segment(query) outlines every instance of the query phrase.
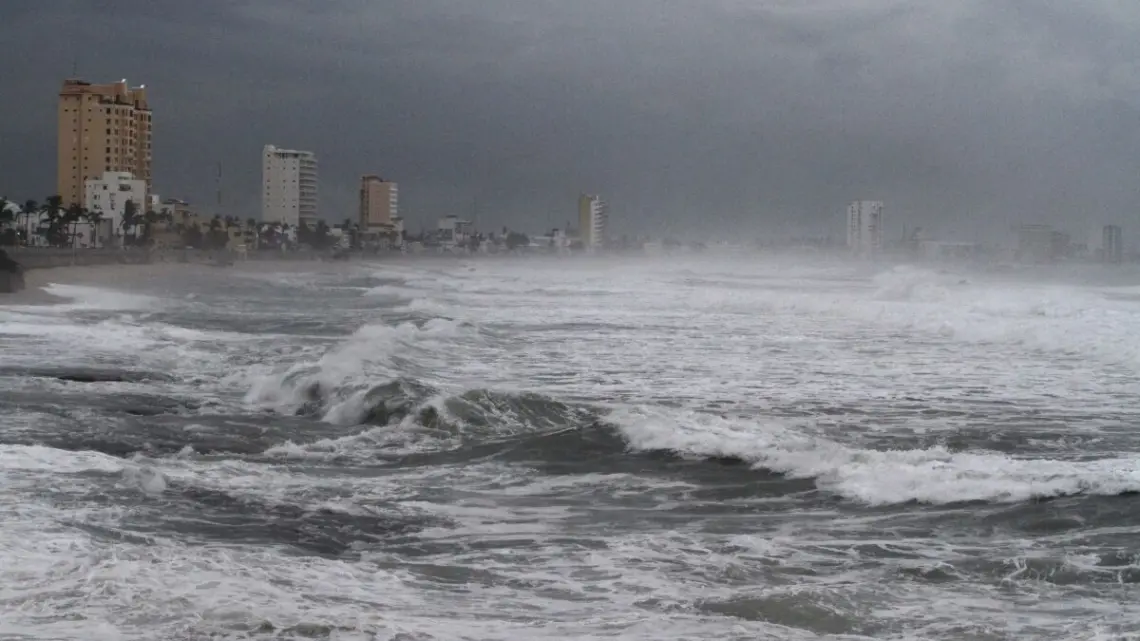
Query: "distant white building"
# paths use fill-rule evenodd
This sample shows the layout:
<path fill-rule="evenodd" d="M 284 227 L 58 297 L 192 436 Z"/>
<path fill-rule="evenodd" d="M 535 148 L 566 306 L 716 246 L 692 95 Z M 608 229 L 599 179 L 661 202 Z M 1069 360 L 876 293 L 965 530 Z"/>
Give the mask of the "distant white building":
<path fill-rule="evenodd" d="M 464 247 L 474 233 L 474 224 L 470 221 L 460 219 L 454 215 L 448 215 L 438 220 L 437 234 L 441 247 L 448 249 L 459 247 Z"/>
<path fill-rule="evenodd" d="M 262 223 L 280 223 L 295 226 L 304 221 L 311 226 L 316 225 L 318 213 L 318 168 L 316 156 L 312 152 L 280 149 L 272 145 L 266 145 L 263 152 Z"/>
<path fill-rule="evenodd" d="M 580 194 L 578 207 L 579 211 L 578 232 L 583 245 L 588 251 L 601 248 L 603 246 L 608 225 L 608 205 L 600 196 L 587 194 Z"/>
<path fill-rule="evenodd" d="M 133 203 L 136 214 L 141 217 L 146 213 L 149 203 L 146 182 L 135 178 L 130 172 L 104 172 L 101 178 L 85 180 L 84 207 L 91 212 L 101 214 L 102 219 L 97 226 L 79 225 L 87 228 L 79 232 L 85 236 L 77 241 L 78 246 L 105 246 L 112 238 L 121 236 L 122 225 L 128 202 Z"/>
<path fill-rule="evenodd" d="M 847 211 L 847 244 L 854 254 L 861 256 L 870 256 L 879 253 L 883 246 L 883 201 L 855 201 L 850 204 Z"/>
<path fill-rule="evenodd" d="M 531 236 L 529 246 L 532 250 L 550 252 L 558 254 L 568 254 L 570 250 L 571 240 L 562 229 L 553 229 L 547 234 L 539 236 Z"/>
<path fill-rule="evenodd" d="M 1119 263 L 1123 261 L 1123 248 L 1122 227 L 1115 225 L 1107 225 L 1103 227 L 1102 238 L 1102 257 L 1105 262 L 1114 263 Z"/>

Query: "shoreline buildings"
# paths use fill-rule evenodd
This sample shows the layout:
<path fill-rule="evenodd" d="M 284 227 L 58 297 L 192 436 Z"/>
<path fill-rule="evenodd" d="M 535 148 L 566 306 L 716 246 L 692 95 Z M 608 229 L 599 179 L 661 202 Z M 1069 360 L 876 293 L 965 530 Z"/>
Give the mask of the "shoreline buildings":
<path fill-rule="evenodd" d="M 580 194 L 578 205 L 579 214 L 578 231 L 583 247 L 589 251 L 599 249 L 603 246 L 608 225 L 608 204 L 597 195 Z"/>
<path fill-rule="evenodd" d="M 1015 227 L 1017 238 L 1017 247 L 1015 253 L 1015 259 L 1019 262 L 1035 264 L 1040 264 L 1056 262 L 1065 256 L 1070 245 L 1070 239 L 1068 235 L 1047 224 L 1023 224 Z"/>
<path fill-rule="evenodd" d="M 65 206 L 79 205 L 91 208 L 92 204 L 84 200 L 87 180 L 102 180 L 109 171 L 118 174 L 126 172 L 144 182 L 147 193 L 151 190 L 152 140 L 152 114 L 147 99 L 145 85 L 133 88 L 124 80 L 110 84 L 94 84 L 75 78 L 65 80 L 59 93 L 58 128 L 57 191 Z M 135 204 L 143 209 L 146 197 Z"/>
<path fill-rule="evenodd" d="M 1111 263 L 1122 263 L 1124 258 L 1122 232 L 1122 227 L 1115 225 L 1107 225 L 1103 227 L 1102 238 L 1102 258 L 1104 262 Z"/>
<path fill-rule="evenodd" d="M 384 179 L 375 175 L 365 175 L 361 179 L 359 223 L 361 229 L 367 229 L 371 227 L 384 227 L 392 225 L 394 219 L 398 217 L 398 184 Z"/>
<path fill-rule="evenodd" d="M 883 247 L 883 201 L 854 201 L 849 206 L 847 212 L 847 245 L 855 255 L 867 257 L 880 253 Z"/>
<path fill-rule="evenodd" d="M 121 228 L 127 209 L 127 202 L 134 203 L 134 213 L 141 218 L 148 207 L 147 185 L 145 181 L 136 178 L 129 172 L 115 172 L 107 171 L 98 179 L 90 179 L 85 182 L 84 204 L 89 211 L 104 216 L 96 228 L 91 229 L 93 246 L 101 246 Z"/>
<path fill-rule="evenodd" d="M 266 145 L 263 149 L 262 222 L 287 224 L 293 226 L 303 223 L 311 226 L 316 224 L 318 215 L 318 166 L 315 154 L 307 151 L 280 149 L 272 145 Z"/>
<path fill-rule="evenodd" d="M 402 218 L 398 214 L 398 184 L 375 175 L 364 175 L 361 180 L 359 195 L 359 213 L 358 226 L 361 236 L 362 246 L 381 248 L 388 248 L 401 245 L 401 237 L 404 231 Z"/>

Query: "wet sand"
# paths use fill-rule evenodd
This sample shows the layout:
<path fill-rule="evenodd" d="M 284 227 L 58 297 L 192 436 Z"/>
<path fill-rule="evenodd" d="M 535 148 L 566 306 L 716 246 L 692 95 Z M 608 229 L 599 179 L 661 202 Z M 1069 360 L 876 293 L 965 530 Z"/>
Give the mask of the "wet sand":
<path fill-rule="evenodd" d="M 65 298 L 53 295 L 44 289 L 53 284 L 82 285 L 128 290 L 135 285 L 148 285 L 206 271 L 213 273 L 224 271 L 237 273 L 307 272 L 311 271 L 332 272 L 347 269 L 359 262 L 294 260 L 252 260 L 237 262 L 229 267 L 218 267 L 197 263 L 158 262 L 145 264 L 118 264 L 71 266 L 31 269 L 25 272 L 25 290 L 12 294 L 0 294 L 0 307 L 11 306 L 48 305 L 66 302 Z"/>

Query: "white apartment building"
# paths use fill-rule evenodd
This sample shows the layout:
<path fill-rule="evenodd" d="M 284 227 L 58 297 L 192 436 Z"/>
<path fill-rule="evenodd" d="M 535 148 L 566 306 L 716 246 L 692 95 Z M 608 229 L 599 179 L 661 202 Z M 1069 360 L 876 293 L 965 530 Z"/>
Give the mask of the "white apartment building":
<path fill-rule="evenodd" d="M 303 222 L 315 226 L 318 213 L 318 168 L 316 156 L 312 152 L 282 149 L 268 144 L 263 153 L 262 223 L 280 223 L 295 226 Z"/>
<path fill-rule="evenodd" d="M 603 246 L 608 225 L 608 204 L 597 195 L 581 194 L 579 198 L 579 210 L 578 233 L 584 247 L 588 250 L 598 249 Z"/>
<path fill-rule="evenodd" d="M 861 256 L 871 256 L 879 253 L 883 246 L 883 201 L 855 201 L 850 204 L 847 211 L 847 244 L 854 254 Z"/>
<path fill-rule="evenodd" d="M 461 219 L 454 215 L 449 215 L 439 219 L 436 234 L 442 248 L 449 250 L 464 246 L 475 233 L 473 222 Z"/>
<path fill-rule="evenodd" d="M 128 200 L 134 204 L 135 211 L 140 218 L 144 215 L 149 203 L 146 181 L 136 178 L 131 172 L 104 172 L 101 178 L 85 180 L 85 185 L 83 206 L 91 212 L 101 214 L 103 218 L 93 230 L 89 224 L 83 238 L 76 241 L 83 246 L 106 246 L 112 238 L 121 237 L 123 220 Z"/>

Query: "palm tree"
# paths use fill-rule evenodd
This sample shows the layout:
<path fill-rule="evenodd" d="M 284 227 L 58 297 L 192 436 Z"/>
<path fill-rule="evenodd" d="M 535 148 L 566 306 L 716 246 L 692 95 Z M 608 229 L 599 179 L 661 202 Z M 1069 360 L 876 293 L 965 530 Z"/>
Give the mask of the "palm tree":
<path fill-rule="evenodd" d="M 25 221 L 24 225 L 20 226 L 20 232 L 22 233 L 25 246 L 28 245 L 30 239 L 27 233 L 28 223 L 34 214 L 39 222 L 40 211 L 40 207 L 35 200 L 27 200 L 24 204 L 18 216 L 23 216 Z"/>
<path fill-rule="evenodd" d="M 150 240 L 151 240 L 154 226 L 161 220 L 161 216 L 157 212 L 148 209 L 144 214 L 143 219 L 145 224 L 144 229 L 144 238 L 148 244 Z"/>
<path fill-rule="evenodd" d="M 124 245 L 131 244 L 126 242 L 127 234 L 127 230 L 130 229 L 130 236 L 133 241 L 137 241 L 137 232 L 136 227 L 139 222 L 138 210 L 136 205 L 132 200 L 128 200 L 124 205 L 124 210 L 120 224 L 123 232 Z"/>
<path fill-rule="evenodd" d="M 40 215 L 46 217 L 47 227 L 43 231 L 50 246 L 63 247 L 67 246 L 66 226 L 63 220 L 64 211 L 62 198 L 57 195 L 48 197 Z M 41 225 L 45 221 L 41 217 Z"/>
<path fill-rule="evenodd" d="M 100 236 L 99 231 L 99 225 L 105 218 L 102 211 L 86 211 L 86 218 L 91 227 L 92 241 L 92 247 L 99 247 Z"/>
<path fill-rule="evenodd" d="M 0 232 L 0 245 L 14 245 L 18 244 L 18 236 L 12 226 L 16 220 L 17 213 L 12 210 L 12 203 L 3 198 L 0 198 L 0 228 L 8 227 L 8 229 Z"/>
<path fill-rule="evenodd" d="M 78 230 L 78 226 L 82 221 L 87 219 L 89 214 L 88 210 L 76 202 L 69 206 L 65 212 L 65 219 L 67 224 L 70 228 L 70 244 L 73 248 L 76 238 L 80 236 Z"/>
<path fill-rule="evenodd" d="M 0 226 L 5 226 L 13 224 L 16 219 L 15 213 L 9 209 L 15 204 L 0 196 Z"/>

